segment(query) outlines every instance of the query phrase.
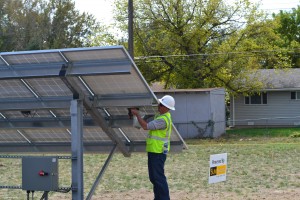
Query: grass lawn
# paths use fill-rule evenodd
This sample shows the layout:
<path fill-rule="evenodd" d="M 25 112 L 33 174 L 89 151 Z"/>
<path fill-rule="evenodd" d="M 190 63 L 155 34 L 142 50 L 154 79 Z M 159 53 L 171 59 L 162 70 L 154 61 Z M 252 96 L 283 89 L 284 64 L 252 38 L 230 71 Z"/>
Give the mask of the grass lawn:
<path fill-rule="evenodd" d="M 279 199 L 299 199 L 300 191 L 300 163 L 299 159 L 300 155 L 300 129 L 296 128 L 274 129 L 252 129 L 228 130 L 226 134 L 222 137 L 217 139 L 205 139 L 187 140 L 188 149 L 179 154 L 169 153 L 166 165 L 166 174 L 168 179 L 171 196 L 171 199 Z M 95 199 L 153 199 L 152 192 L 152 187 L 148 179 L 147 168 L 147 159 L 145 153 L 137 153 L 128 158 L 123 157 L 121 154 L 115 154 L 96 191 Z M 228 153 L 227 181 L 215 184 L 208 184 L 209 160 L 211 154 Z M 0 159 L 0 175 L 1 173 L 0 185 L 21 185 L 21 159 Z M 84 156 L 84 177 L 85 193 L 87 194 L 106 159 L 107 155 L 89 154 Z M 59 160 L 60 186 L 70 186 L 70 181 L 71 173 L 69 160 Z M 14 190 L 0 189 L 0 199 L 26 199 L 26 191 Z M 71 199 L 71 193 L 64 194 L 51 192 L 49 199 Z M 135 192 L 137 196 L 144 192 L 143 198 L 134 196 Z M 42 194 L 37 192 L 35 195 L 39 199 Z"/>

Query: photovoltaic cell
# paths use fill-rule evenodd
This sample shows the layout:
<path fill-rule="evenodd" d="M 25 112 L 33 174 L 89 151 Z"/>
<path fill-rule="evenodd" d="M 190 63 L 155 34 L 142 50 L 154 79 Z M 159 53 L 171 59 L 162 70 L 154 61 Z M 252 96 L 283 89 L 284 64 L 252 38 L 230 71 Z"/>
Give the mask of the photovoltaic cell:
<path fill-rule="evenodd" d="M 94 93 L 99 95 L 104 94 L 106 95 L 111 94 L 124 94 L 149 93 L 149 92 L 145 85 L 141 82 L 140 78 L 137 73 L 133 68 L 130 75 L 129 74 L 119 75 L 113 75 L 91 76 L 87 76 L 83 77 L 84 81 L 88 84 Z"/>
<path fill-rule="evenodd" d="M 6 118 L 11 119 L 17 119 L 34 118 L 52 117 L 50 112 L 49 111 L 49 110 L 29 110 L 24 109 L 24 111 L 3 111 L 2 113 Z"/>
<path fill-rule="evenodd" d="M 3 70 L 3 68 L 7 68 L 7 66 L 5 62 L 1 59 L 1 56 L 0 59 L 0 71 L 2 67 Z"/>
<path fill-rule="evenodd" d="M 70 109 L 52 109 L 51 111 L 58 117 L 69 117 L 70 115 Z M 83 117 L 91 117 L 90 115 L 86 109 L 83 109 Z"/>
<path fill-rule="evenodd" d="M 48 118 L 52 117 L 52 116 L 49 110 L 34 110 L 32 114 L 34 117 L 41 118 Z"/>
<path fill-rule="evenodd" d="M 21 119 L 25 118 L 24 114 L 21 113 L 21 111 L 3 111 L 2 114 L 8 119 Z"/>
<path fill-rule="evenodd" d="M 7 62 L 11 65 L 33 64 L 50 63 L 62 62 L 64 61 L 62 57 L 59 53 L 55 52 L 57 53 L 38 53 L 32 54 L 28 53 L 24 54 L 6 55 L 2 55 L 6 62 Z"/>
<path fill-rule="evenodd" d="M 70 110 L 68 109 L 52 109 L 54 110 L 50 110 L 58 117 L 69 117 L 70 115 Z"/>
<path fill-rule="evenodd" d="M 1 143 L 28 143 L 25 138 L 20 135 L 16 130 L 12 129 L 0 129 L 0 139 Z"/>
<path fill-rule="evenodd" d="M 126 59 L 126 55 L 125 55 L 123 50 L 121 49 L 112 49 L 108 50 L 102 49 L 104 50 L 96 50 L 80 51 L 76 51 L 64 52 L 64 55 L 70 60 L 74 62 L 83 61 L 92 61 L 97 60 L 101 61 L 111 59 L 115 60 L 122 59 Z"/>
<path fill-rule="evenodd" d="M 42 97 L 47 97 L 56 96 L 54 97 L 63 96 L 72 96 L 72 92 L 70 90 L 64 83 L 60 78 L 37 78 L 35 79 L 31 79 L 27 80 L 27 81 L 37 94 Z"/>
<path fill-rule="evenodd" d="M 16 79 L 17 80 L 0 80 L 0 99 L 11 98 L 19 98 L 34 97 L 34 96 L 26 87 L 20 80 Z"/>
<path fill-rule="evenodd" d="M 106 111 L 111 115 L 128 115 L 128 109 L 124 107 L 117 107 L 119 108 L 115 107 L 110 107 L 106 108 Z"/>
<path fill-rule="evenodd" d="M 145 141 L 147 137 L 148 133 L 148 131 L 146 131 L 140 128 L 141 129 L 139 129 L 132 127 L 131 128 L 127 127 L 122 127 L 121 129 L 125 134 L 127 138 L 131 141 Z M 119 137 L 122 137 L 122 133 L 117 129 L 114 130 L 119 133 Z"/>
<path fill-rule="evenodd" d="M 84 132 L 83 134 L 84 142 L 96 142 L 107 141 L 111 141 L 111 140 L 104 131 L 100 128 L 86 128 L 82 131 Z"/>
<path fill-rule="evenodd" d="M 36 128 L 34 129 L 23 129 L 22 132 L 26 137 L 27 138 L 32 142 L 71 142 L 71 137 L 67 130 L 65 129 L 55 128 L 51 129 L 47 128 Z"/>

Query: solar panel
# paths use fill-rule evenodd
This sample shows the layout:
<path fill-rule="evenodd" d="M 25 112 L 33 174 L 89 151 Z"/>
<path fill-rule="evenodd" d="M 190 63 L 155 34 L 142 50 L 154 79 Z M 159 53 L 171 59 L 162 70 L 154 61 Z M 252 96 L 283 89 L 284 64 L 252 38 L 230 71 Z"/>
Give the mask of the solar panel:
<path fill-rule="evenodd" d="M 44 52 L 46 53 L 39 52 L 41 53 L 28 54 L 27 52 L 23 54 L 22 53 L 12 54 L 5 54 L 2 56 L 5 61 L 11 65 L 22 67 L 22 65 L 31 64 L 54 63 L 64 62 L 62 61 L 64 61 L 62 57 L 58 52 L 48 53 Z"/>
<path fill-rule="evenodd" d="M 65 57 L 74 62 L 75 61 L 80 62 L 84 60 L 85 61 L 100 61 L 111 60 L 124 59 L 128 59 L 125 57 L 127 57 L 122 50 L 118 48 L 113 48 L 115 49 L 107 49 L 104 51 L 100 51 L 97 49 L 89 49 L 91 50 L 86 49 L 82 51 L 81 51 L 77 49 L 73 51 L 65 51 L 64 53 Z"/>
<path fill-rule="evenodd" d="M 48 79 L 42 78 L 35 78 L 37 79 L 32 79 L 27 81 L 27 82 L 32 88 L 35 93 L 41 97 L 61 96 L 72 96 L 72 92 L 70 90 L 64 83 L 60 78 L 46 78 Z"/>
<path fill-rule="evenodd" d="M 21 97 L 19 98 L 33 97 L 33 95 L 20 80 L 0 80 L 0 98 L 3 99 Z"/>
<path fill-rule="evenodd" d="M 37 128 L 33 129 L 22 129 L 22 133 L 30 142 L 31 143 L 36 143 L 49 142 L 47 143 L 56 142 L 71 142 L 71 139 L 70 134 L 66 129 L 52 128 Z"/>
<path fill-rule="evenodd" d="M 3 68 L 7 68 L 7 66 L 5 62 L 3 60 L 1 56 L 0 57 L 0 70 Z"/>
<path fill-rule="evenodd" d="M 27 140 L 23 137 L 22 136 L 22 135 L 15 130 L 7 129 L 0 129 L 0 139 L 2 144 L 11 143 L 15 144 L 16 146 L 19 142 L 19 144 L 26 143 L 27 143 Z"/>
<path fill-rule="evenodd" d="M 0 53 L 0 152 L 65 152 L 70 150 L 72 138 L 71 127 L 71 116 L 70 107 L 72 99 L 79 99 L 83 101 L 83 140 L 85 152 L 105 152 L 116 143 L 122 153 L 128 153 L 136 151 L 144 151 L 147 131 L 133 127 L 133 123 L 128 114 L 128 109 L 133 107 L 137 108 L 147 117 L 153 116 L 157 111 L 157 101 L 155 96 L 123 46 L 115 46 L 113 47 L 102 47 L 80 48 L 34 51 L 12 52 Z M 184 146 L 184 142 L 173 125 L 171 141 L 176 148 L 181 150 Z"/>

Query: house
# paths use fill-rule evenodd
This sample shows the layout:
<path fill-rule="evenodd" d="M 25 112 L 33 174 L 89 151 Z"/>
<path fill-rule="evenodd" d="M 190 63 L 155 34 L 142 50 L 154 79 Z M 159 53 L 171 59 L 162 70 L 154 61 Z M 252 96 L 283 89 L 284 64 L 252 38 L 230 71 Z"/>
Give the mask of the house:
<path fill-rule="evenodd" d="M 174 125 L 178 130 L 182 137 L 186 139 L 189 138 L 202 138 L 206 137 L 215 138 L 220 136 L 225 133 L 226 124 L 225 119 L 225 92 L 224 88 L 195 89 L 175 89 L 165 90 L 152 86 L 151 88 L 157 97 L 160 98 L 165 95 L 170 95 L 174 97 L 176 104 L 176 110 L 171 112 Z"/>
<path fill-rule="evenodd" d="M 262 70 L 258 70 L 255 76 L 260 80 L 263 85 L 263 88 L 260 93 L 249 96 L 238 95 L 234 97 L 231 97 L 230 104 L 230 125 L 233 127 L 271 127 L 300 126 L 300 69 L 264 69 Z"/>

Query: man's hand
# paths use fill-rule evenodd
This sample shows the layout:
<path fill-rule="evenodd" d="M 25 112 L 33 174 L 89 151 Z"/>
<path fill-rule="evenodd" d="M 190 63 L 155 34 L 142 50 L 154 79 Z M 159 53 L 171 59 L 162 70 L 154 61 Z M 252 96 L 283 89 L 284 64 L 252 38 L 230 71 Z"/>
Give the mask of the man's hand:
<path fill-rule="evenodd" d="M 132 110 L 131 108 L 131 113 L 136 116 L 140 115 L 139 114 L 139 111 L 138 110 L 133 108 Z"/>
<path fill-rule="evenodd" d="M 147 123 L 139 114 L 139 110 L 138 110 L 134 108 L 132 109 L 131 110 L 132 115 L 136 116 L 139 123 L 144 130 L 147 130 Z"/>

